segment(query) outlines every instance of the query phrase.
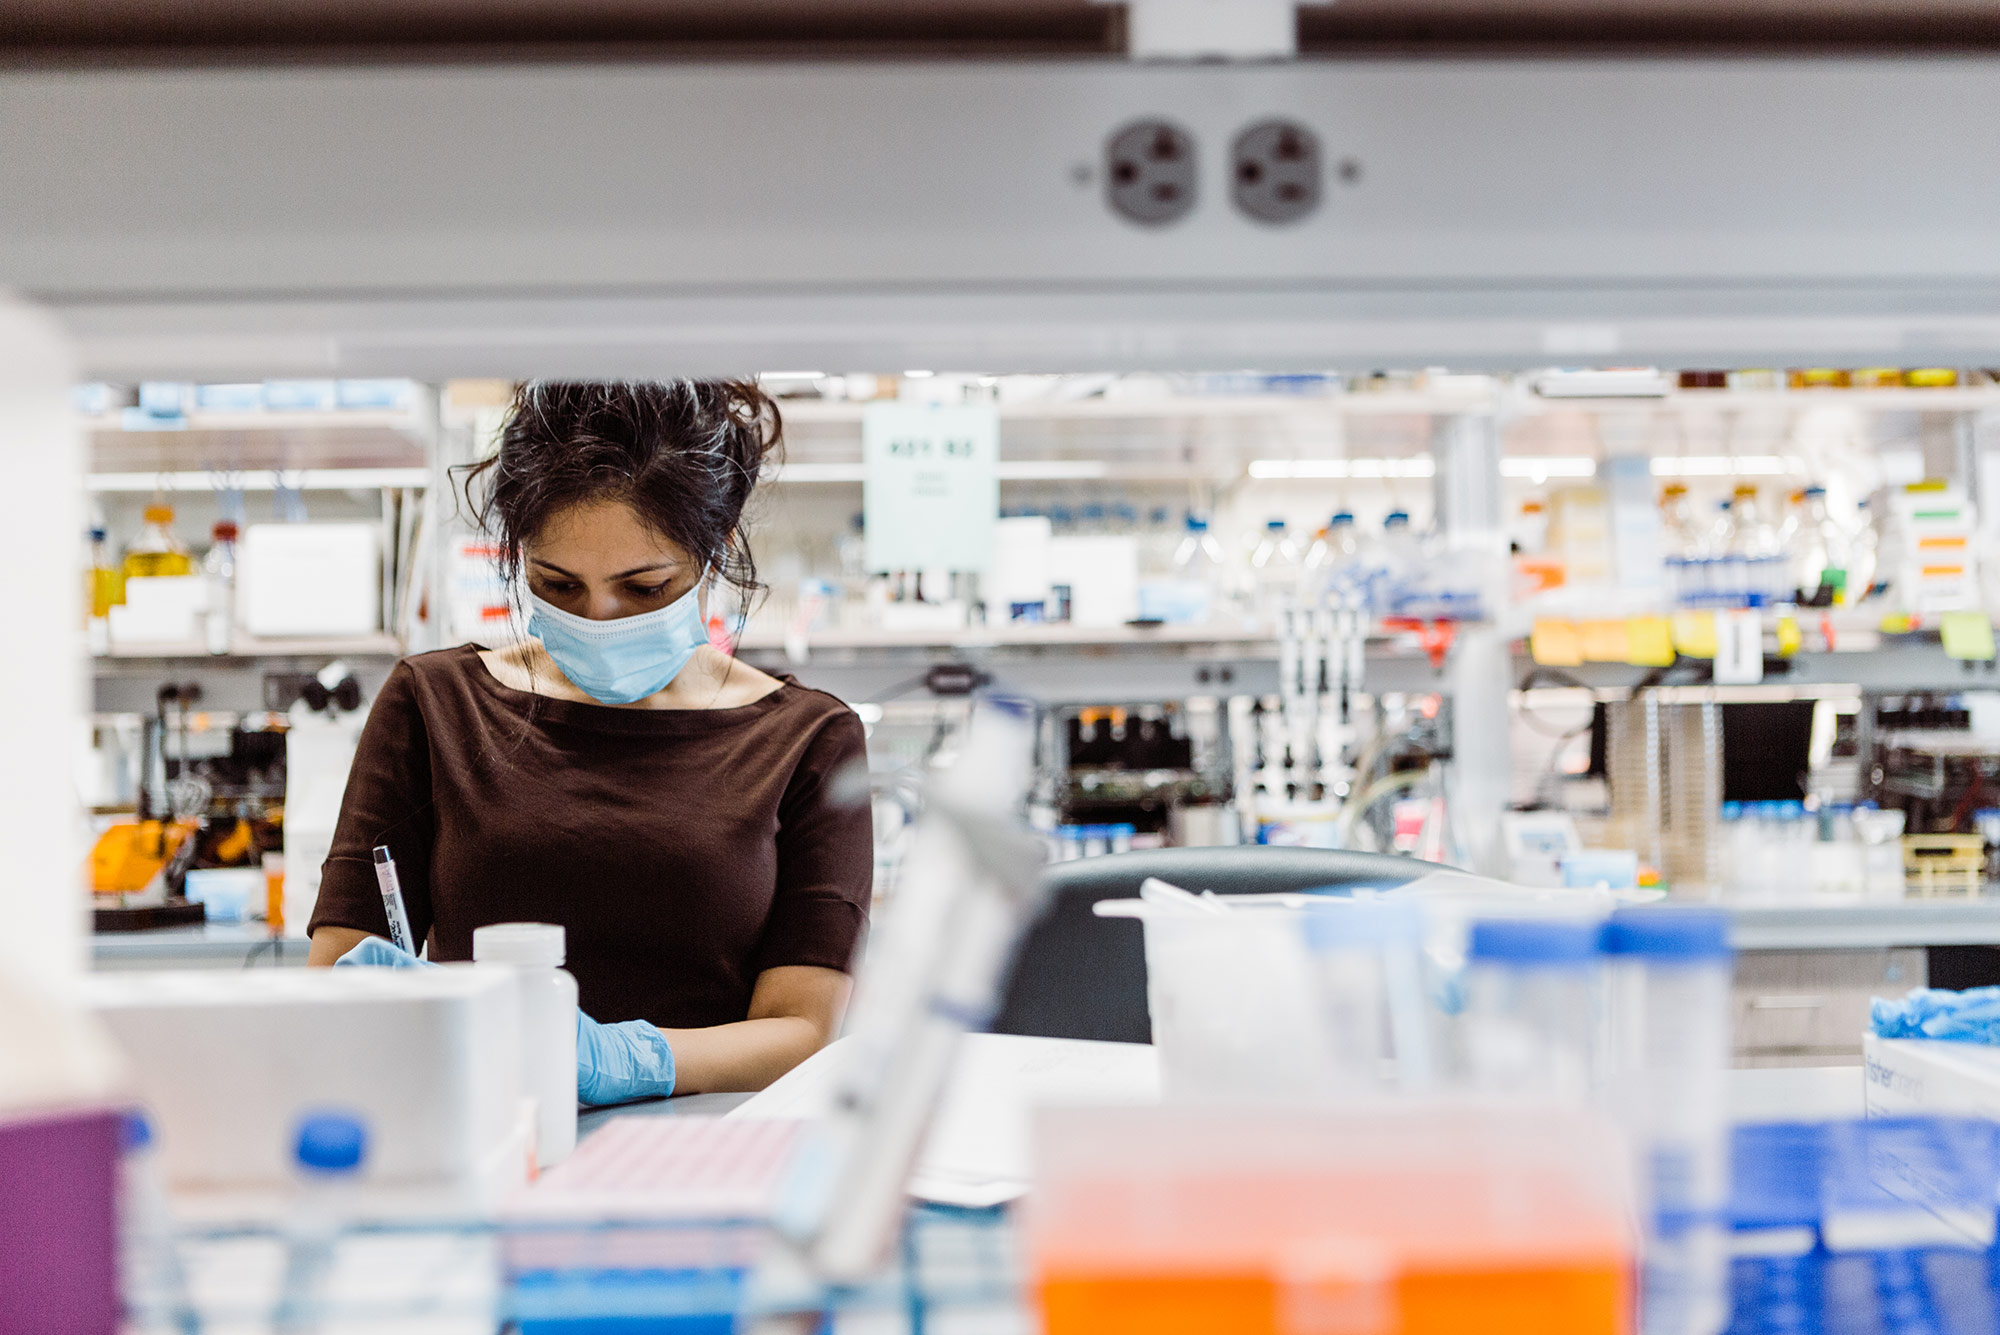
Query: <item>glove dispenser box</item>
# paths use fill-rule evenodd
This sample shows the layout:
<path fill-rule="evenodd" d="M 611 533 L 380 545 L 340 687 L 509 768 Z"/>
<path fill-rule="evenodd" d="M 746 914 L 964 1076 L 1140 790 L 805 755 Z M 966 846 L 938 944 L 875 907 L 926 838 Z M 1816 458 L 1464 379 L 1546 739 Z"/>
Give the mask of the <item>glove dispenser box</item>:
<path fill-rule="evenodd" d="M 337 1110 L 361 1117 L 369 1133 L 361 1178 L 366 1186 L 436 1188 L 484 1195 L 522 1182 L 532 1150 L 532 1120 L 524 1117 L 520 999 L 513 971 L 489 966 L 456 965 L 435 969 L 289 969 L 103 974 L 87 979 L 85 998 L 128 1059 L 131 1091 L 154 1119 L 162 1171 L 171 1186 L 183 1189 L 281 1189 L 295 1182 L 294 1139 L 299 1119 L 312 1111 Z"/>

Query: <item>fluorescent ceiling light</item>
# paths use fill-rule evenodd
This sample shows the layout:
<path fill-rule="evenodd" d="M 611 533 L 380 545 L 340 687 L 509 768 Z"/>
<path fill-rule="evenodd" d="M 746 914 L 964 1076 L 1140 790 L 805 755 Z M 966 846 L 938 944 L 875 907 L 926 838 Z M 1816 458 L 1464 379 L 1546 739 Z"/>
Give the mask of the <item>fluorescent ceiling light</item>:
<path fill-rule="evenodd" d="M 1109 464 L 1100 460 L 1002 460 L 996 466 L 997 477 L 1003 481 L 1047 481 L 1103 479 L 1109 476 Z M 801 463 L 782 464 L 770 480 L 786 483 L 858 483 L 865 480 L 865 465 L 858 463 Z"/>
<path fill-rule="evenodd" d="M 858 483 L 864 479 L 864 466 L 859 463 L 802 463 L 782 463 L 772 477 L 772 481 L 800 483 Z"/>
<path fill-rule="evenodd" d="M 997 463 L 997 477 L 1004 481 L 1027 481 L 1100 479 L 1109 476 L 1108 464 L 1099 460 L 1034 460 L 1004 461 Z"/>
<path fill-rule="evenodd" d="M 1595 476 L 1597 463 L 1592 458 L 1576 456 L 1524 456 L 1503 458 L 1500 463 L 1500 473 L 1505 477 L 1534 479 L 1538 481 L 1556 477 L 1581 478 Z"/>
<path fill-rule="evenodd" d="M 902 373 L 905 378 L 916 379 L 929 378 L 935 375 L 935 371 L 924 369 L 907 370 Z"/>
<path fill-rule="evenodd" d="M 1651 460 L 1651 471 L 1654 476 L 1677 477 L 1715 476 L 1782 476 L 1801 466 L 1801 461 L 1774 455 L 1752 455 L 1736 456 L 1714 455 L 1703 456 L 1657 456 Z"/>
<path fill-rule="evenodd" d="M 1341 459 L 1260 459 L 1249 462 L 1248 471 L 1251 478 L 1268 480 L 1374 478 L 1427 478 L 1434 475 L 1435 465 L 1429 457 L 1395 458 L 1362 458 Z"/>

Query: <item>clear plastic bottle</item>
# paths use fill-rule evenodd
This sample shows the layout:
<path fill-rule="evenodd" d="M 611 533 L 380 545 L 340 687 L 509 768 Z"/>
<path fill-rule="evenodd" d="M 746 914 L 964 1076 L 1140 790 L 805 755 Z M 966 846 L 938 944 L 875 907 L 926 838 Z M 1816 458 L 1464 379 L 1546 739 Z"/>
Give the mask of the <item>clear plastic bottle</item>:
<path fill-rule="evenodd" d="M 208 583 L 208 605 L 206 615 L 206 641 L 209 654 L 225 655 L 231 651 L 234 630 L 236 579 L 236 549 L 238 527 L 233 521 L 216 522 L 212 531 L 213 542 L 203 561 L 203 571 Z"/>
<path fill-rule="evenodd" d="M 1468 1085 L 1478 1092 L 1583 1101 L 1595 1088 L 1598 1017 L 1598 925 L 1586 922 L 1554 919 L 1500 919 L 1473 922 L 1468 943 L 1461 1062 Z"/>
<path fill-rule="evenodd" d="M 1743 606 L 1747 595 L 1746 573 L 1742 560 L 1736 553 L 1736 530 L 1732 499 L 1718 501 L 1715 516 L 1708 528 L 1703 546 L 1706 557 L 1706 604 L 1715 607 Z"/>
<path fill-rule="evenodd" d="M 1189 513 L 1184 520 L 1184 536 L 1175 551 L 1172 562 L 1176 575 L 1211 585 L 1218 584 L 1227 565 L 1221 545 L 1212 533 L 1207 519 Z"/>
<path fill-rule="evenodd" d="M 327 1296 L 325 1291 L 339 1237 L 353 1209 L 352 1195 L 365 1159 L 368 1138 L 366 1126 L 359 1117 L 334 1110 L 309 1114 L 299 1123 L 294 1152 L 299 1190 L 286 1227 L 286 1259 L 277 1307 L 272 1319 L 273 1331 L 289 1333 L 316 1329 Z"/>
<path fill-rule="evenodd" d="M 537 1163 L 544 1169 L 564 1160 L 574 1150 L 577 1132 L 576 1074 L 577 982 L 565 969 L 566 937 L 563 926 L 537 923 L 500 923 L 476 928 L 473 934 L 474 963 L 506 965 L 518 971 L 521 988 L 523 1084 L 537 1104 Z"/>
<path fill-rule="evenodd" d="M 1423 914 L 1411 900 L 1340 900 L 1313 905 L 1302 920 L 1316 982 L 1316 996 L 1326 1022 L 1320 1029 L 1327 1046 L 1328 1094 L 1362 1098 L 1396 1089 L 1415 1093 L 1432 1087 L 1436 1075 L 1423 978 Z"/>
<path fill-rule="evenodd" d="M 1706 585 L 1703 536 L 1685 485 L 1672 482 L 1664 488 L 1660 500 L 1662 530 L 1661 539 L 1670 597 L 1677 606 L 1697 606 L 1703 604 Z"/>
<path fill-rule="evenodd" d="M 1642 1206 L 1642 1265 L 1640 1335 L 1718 1335 L 1729 1321 L 1729 1260 L 1725 1218 L 1730 1195 L 1728 1086 L 1732 960 L 1726 915 L 1713 909 L 1646 907 L 1614 912 L 1603 933 L 1612 1034 L 1607 1056 L 1609 1105 L 1631 1139 Z"/>
<path fill-rule="evenodd" d="M 144 526 L 126 549 L 121 573 L 127 578 L 189 575 L 193 568 L 192 558 L 172 530 L 174 511 L 170 506 L 157 502 L 146 507 L 143 513 Z"/>
<path fill-rule="evenodd" d="M 1266 521 L 1262 535 L 1251 556 L 1250 565 L 1257 609 L 1267 615 L 1275 615 L 1289 602 L 1299 587 L 1305 554 L 1294 540 L 1285 521 L 1279 517 Z"/>
<path fill-rule="evenodd" d="M 122 604 L 125 599 L 123 573 L 112 563 L 107 544 L 107 530 L 100 525 L 90 529 L 90 571 L 89 586 L 91 615 L 95 618 L 105 618 L 111 606 Z"/>
<path fill-rule="evenodd" d="M 1740 484 L 1735 488 L 1731 510 L 1732 526 L 1730 545 L 1725 549 L 1728 558 L 1740 569 L 1742 597 L 1735 605 L 1753 607 L 1767 606 L 1779 601 L 1779 591 L 1786 578 L 1775 526 L 1764 514 L 1758 504 L 1756 488 L 1748 484 Z"/>
<path fill-rule="evenodd" d="M 1852 605 L 1868 597 L 1873 588 L 1878 566 L 1879 536 L 1870 502 L 1865 498 L 1859 502 L 1856 526 L 1849 534 L 1849 564 L 1840 605 Z"/>
<path fill-rule="evenodd" d="M 1309 573 L 1325 575 L 1330 574 L 1351 563 L 1359 553 L 1359 546 L 1354 515 L 1349 511 L 1340 509 L 1331 516 L 1327 525 L 1316 537 L 1305 558 L 1304 565 Z"/>
<path fill-rule="evenodd" d="M 122 1116 L 118 1206 L 119 1286 L 123 1306 L 132 1329 L 152 1330 L 165 1327 L 191 1335 L 200 1328 L 189 1292 L 171 1207 L 158 1171 L 154 1133 L 148 1118 L 133 1111 Z"/>

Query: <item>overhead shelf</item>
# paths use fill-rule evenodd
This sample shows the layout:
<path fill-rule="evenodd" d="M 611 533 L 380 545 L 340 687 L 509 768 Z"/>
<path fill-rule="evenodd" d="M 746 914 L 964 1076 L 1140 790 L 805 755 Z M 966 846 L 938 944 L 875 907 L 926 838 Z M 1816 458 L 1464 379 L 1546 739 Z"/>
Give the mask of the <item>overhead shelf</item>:
<path fill-rule="evenodd" d="M 192 412 L 171 427 L 129 430 L 115 417 L 86 418 L 84 424 L 90 452 L 90 473 L 99 476 L 145 476 L 168 475 L 195 475 L 205 480 L 198 489 L 207 489 L 210 474 L 234 474 L 246 490 L 257 476 L 279 471 L 428 470 L 430 425 L 414 411 L 339 410 L 320 412 Z"/>
<path fill-rule="evenodd" d="M 296 491 L 338 491 L 420 489 L 430 486 L 431 471 L 423 467 L 396 468 L 336 468 L 258 471 L 204 471 L 93 473 L 86 476 L 86 489 L 93 493 L 201 493 L 230 489 L 251 492 L 276 491 L 281 484 Z"/>
<path fill-rule="evenodd" d="M 107 653 L 92 656 L 94 664 L 103 665 L 195 660 L 224 663 L 234 660 L 254 660 L 278 658 L 396 658 L 404 654 L 404 644 L 397 636 L 386 634 L 346 637 L 236 638 L 228 655 L 210 654 L 205 645 L 197 642 L 136 644 L 114 647 Z"/>

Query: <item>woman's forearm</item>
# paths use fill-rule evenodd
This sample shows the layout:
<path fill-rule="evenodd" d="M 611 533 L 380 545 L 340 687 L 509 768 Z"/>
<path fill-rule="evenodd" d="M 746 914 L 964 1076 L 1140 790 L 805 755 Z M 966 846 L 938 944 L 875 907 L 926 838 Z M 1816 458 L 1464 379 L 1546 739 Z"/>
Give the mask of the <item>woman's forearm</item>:
<path fill-rule="evenodd" d="M 662 1029 L 674 1056 L 676 1094 L 758 1091 L 762 1089 L 824 1046 L 829 1036 L 821 1024 L 798 1015 L 752 1019 L 700 1029 Z"/>

